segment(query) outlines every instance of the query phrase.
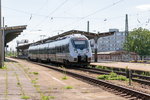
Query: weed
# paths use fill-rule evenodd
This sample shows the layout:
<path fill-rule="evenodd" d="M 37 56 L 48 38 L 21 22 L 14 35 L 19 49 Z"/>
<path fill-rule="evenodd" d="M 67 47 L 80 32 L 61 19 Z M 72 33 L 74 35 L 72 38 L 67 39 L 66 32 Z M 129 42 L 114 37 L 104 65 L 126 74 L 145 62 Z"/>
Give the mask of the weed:
<path fill-rule="evenodd" d="M 68 78 L 69 77 L 65 76 L 61 79 L 63 80 L 67 80 Z"/>
<path fill-rule="evenodd" d="M 22 96 L 21 99 L 30 99 L 30 97 L 28 96 Z"/>
<path fill-rule="evenodd" d="M 34 75 L 38 75 L 40 73 L 36 72 L 33 72 Z"/>
<path fill-rule="evenodd" d="M 94 68 L 101 69 L 103 68 L 103 66 L 96 65 L 96 67 Z"/>
<path fill-rule="evenodd" d="M 49 96 L 50 99 L 54 99 L 56 97 L 52 96 Z"/>
<path fill-rule="evenodd" d="M 21 85 L 18 81 L 17 85 Z"/>
<path fill-rule="evenodd" d="M 36 90 L 40 93 L 42 93 L 40 89 L 40 85 L 39 87 L 36 87 Z"/>
<path fill-rule="evenodd" d="M 35 80 L 38 80 L 38 78 L 35 78 Z"/>
<path fill-rule="evenodd" d="M 63 88 L 68 89 L 73 89 L 73 87 L 71 86 L 66 86 Z"/>
<path fill-rule="evenodd" d="M 142 72 L 142 74 L 140 75 L 146 76 L 150 76 L 150 72 Z"/>
<path fill-rule="evenodd" d="M 110 70 L 109 68 L 105 66 L 101 66 L 97 65 L 95 68 L 99 69 Z"/>
<path fill-rule="evenodd" d="M 88 66 L 88 68 L 92 68 L 92 66 Z"/>
<path fill-rule="evenodd" d="M 36 84 L 38 82 L 35 80 L 30 81 L 34 84 Z"/>
<path fill-rule="evenodd" d="M 128 81 L 128 77 L 127 79 L 126 77 L 121 75 L 117 75 L 116 73 L 112 72 L 108 75 L 101 75 L 97 77 L 98 79 L 109 80 L 117 80 Z"/>
<path fill-rule="evenodd" d="M 34 87 L 40 87 L 40 85 L 34 85 Z"/>
<path fill-rule="evenodd" d="M 6 70 L 7 68 L 5 64 L 4 66 L 0 67 L 0 69 Z"/>
<path fill-rule="evenodd" d="M 53 96 L 42 96 L 42 100 L 48 100 L 56 98 Z"/>

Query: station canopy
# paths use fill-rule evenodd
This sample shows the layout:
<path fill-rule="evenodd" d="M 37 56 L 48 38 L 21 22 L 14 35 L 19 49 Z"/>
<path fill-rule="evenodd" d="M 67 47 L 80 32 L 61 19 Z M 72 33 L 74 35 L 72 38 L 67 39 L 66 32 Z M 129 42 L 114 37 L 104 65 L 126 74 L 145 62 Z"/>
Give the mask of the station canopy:
<path fill-rule="evenodd" d="M 22 34 L 20 33 L 24 31 L 22 30 L 25 30 L 27 26 L 28 25 L 24 25 L 20 26 L 6 27 L 4 28 L 5 40 L 5 45 L 14 39 L 19 35 Z M 3 29 L 2 28 L 2 30 L 3 30 Z"/>
<path fill-rule="evenodd" d="M 45 43 L 46 41 L 55 40 L 58 38 L 73 34 L 79 34 L 84 35 L 89 39 L 93 39 L 107 36 L 115 34 L 113 33 L 115 32 L 110 32 L 98 33 L 94 33 L 82 31 L 76 30 L 72 30 L 68 31 L 58 35 L 44 39 L 33 43 L 22 45 L 18 46 L 17 49 L 28 49 L 28 47 L 32 44 L 36 44 Z"/>
<path fill-rule="evenodd" d="M 66 32 L 65 32 L 61 34 L 51 37 L 48 38 L 43 40 L 38 41 L 35 43 L 41 43 L 45 42 L 49 40 L 56 40 L 58 38 L 66 36 L 66 35 L 77 34 L 85 35 L 88 39 L 91 39 L 103 37 L 111 35 L 115 34 L 113 33 L 115 32 L 110 32 L 98 33 L 94 33 L 82 31 L 76 30 L 71 30 Z"/>

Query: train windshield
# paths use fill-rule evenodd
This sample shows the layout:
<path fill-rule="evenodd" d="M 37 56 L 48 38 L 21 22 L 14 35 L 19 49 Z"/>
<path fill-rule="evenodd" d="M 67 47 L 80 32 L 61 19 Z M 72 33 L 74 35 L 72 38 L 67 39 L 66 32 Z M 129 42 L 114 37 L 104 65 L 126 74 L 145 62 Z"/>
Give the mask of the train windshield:
<path fill-rule="evenodd" d="M 81 49 L 82 50 L 86 48 L 88 48 L 88 41 L 85 39 L 73 39 L 72 42 L 75 48 L 77 49 Z"/>

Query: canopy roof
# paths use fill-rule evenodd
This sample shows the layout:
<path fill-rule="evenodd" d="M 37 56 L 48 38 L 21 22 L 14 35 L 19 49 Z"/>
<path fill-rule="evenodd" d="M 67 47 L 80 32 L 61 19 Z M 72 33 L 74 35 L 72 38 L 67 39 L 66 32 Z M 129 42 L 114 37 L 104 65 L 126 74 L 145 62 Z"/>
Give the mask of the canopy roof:
<path fill-rule="evenodd" d="M 42 40 L 35 42 L 38 43 L 42 42 L 42 43 L 47 41 L 50 40 L 54 40 L 60 37 L 63 37 L 67 35 L 75 34 L 79 34 L 84 35 L 89 39 L 94 39 L 96 36 L 98 38 L 107 36 L 115 34 L 113 33 L 115 32 L 111 32 L 97 33 L 99 34 L 95 33 L 88 32 L 76 30 L 71 30 L 66 32 L 65 32 L 61 34 L 51 37 L 50 36 L 49 38 Z"/>
<path fill-rule="evenodd" d="M 28 25 L 24 25 L 20 26 L 6 27 L 4 28 L 5 38 L 5 44 L 9 43 L 11 41 L 17 37 L 17 36 L 21 34 L 21 31 L 22 33 L 24 29 L 25 30 L 27 26 Z"/>

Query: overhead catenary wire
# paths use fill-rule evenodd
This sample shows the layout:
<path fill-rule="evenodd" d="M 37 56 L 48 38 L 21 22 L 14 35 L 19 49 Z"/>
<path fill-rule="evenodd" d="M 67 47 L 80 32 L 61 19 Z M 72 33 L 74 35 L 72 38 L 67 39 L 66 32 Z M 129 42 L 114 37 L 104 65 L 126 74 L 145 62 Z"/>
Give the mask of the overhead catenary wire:
<path fill-rule="evenodd" d="M 4 6 L 1 7 L 8 9 L 21 13 L 28 15 L 29 15 L 33 14 L 31 15 L 41 16 L 45 17 L 46 16 L 41 14 L 30 12 L 25 11 L 12 8 Z"/>
<path fill-rule="evenodd" d="M 48 1 L 49 0 L 46 0 L 44 4 L 35 12 L 35 14 L 39 14 L 40 11 L 44 8 Z M 28 22 L 27 21 L 27 26 L 31 21 L 33 16 L 32 15 L 34 14 L 31 14 L 31 15 Z"/>
<path fill-rule="evenodd" d="M 70 17 L 56 16 L 49 16 L 36 13 L 30 12 L 25 11 L 11 8 L 8 7 L 8 8 L 8 9 L 21 13 L 23 13 L 30 16 L 33 15 L 31 16 L 36 16 L 47 17 L 55 19 L 82 19 L 85 17 Z M 100 18 L 92 17 L 94 18 L 90 18 L 88 19 L 93 19 L 97 20 L 101 19 L 105 19 L 105 16 L 104 18 Z M 118 18 L 123 17 L 125 16 L 117 16 L 109 18 L 110 19 Z M 135 14 L 131 13 L 133 14 L 129 14 L 129 16 L 133 16 L 137 15 L 137 13 L 133 13 Z M 7 8 L 7 7 L 6 7 L 2 6 L 5 8 Z M 146 12 L 150 12 L 148 11 L 147 11 Z M 140 13 L 144 13 L 144 12 L 143 12 Z M 140 14 L 139 12 L 138 15 L 139 14 Z M 30 20 L 30 17 L 29 18 Z M 108 21 L 108 18 L 107 19 Z"/>
<path fill-rule="evenodd" d="M 114 3 L 104 7 L 93 12 L 83 17 L 77 21 L 74 21 L 69 24 L 62 27 L 60 28 L 63 28 L 71 25 L 79 22 L 82 20 L 87 18 L 97 13 L 105 10 L 114 6 L 123 1 L 125 0 L 120 0 L 116 2 L 114 2 Z"/>
<path fill-rule="evenodd" d="M 49 18 L 51 21 L 55 19 L 61 19 L 65 20 L 63 19 L 68 20 L 73 19 L 77 19 L 77 21 L 73 21 L 72 23 L 68 25 L 68 24 L 62 27 L 72 26 L 70 25 L 77 23 L 78 23 L 78 22 L 83 20 L 87 18 L 90 19 L 101 20 L 105 20 L 106 18 L 108 22 L 109 21 L 112 19 L 116 19 L 113 17 L 111 17 L 107 18 L 109 17 L 105 18 L 107 17 L 101 18 L 96 18 L 92 17 L 94 18 L 90 17 L 91 16 L 101 11 L 102 9 L 102 11 L 109 8 L 106 8 L 109 7 L 110 8 L 112 6 L 107 6 L 103 8 L 97 10 L 86 16 L 80 17 L 76 17 L 72 16 L 74 17 L 70 17 L 56 16 L 51 15 L 47 16 L 49 15 L 44 15 L 37 13 L 33 12 L 29 12 L 20 10 L 7 7 L 3 6 L 1 7 L 3 7 L 17 12 L 22 13 L 29 15 L 29 21 L 33 20 L 34 16 L 38 16 L 46 18 Z M 115 6 L 113 5 L 115 5 L 123 1 L 124 0 L 120 0 L 116 2 L 109 5 Z M 118 18 L 123 17 L 125 16 L 118 16 Z M 42 7 L 41 5 L 40 9 Z M 129 14 L 132 15 L 134 14 Z M 43 23 L 42 21 L 41 23 Z"/>
<path fill-rule="evenodd" d="M 91 13 L 88 15 L 83 17 L 77 21 L 75 21 L 72 23 L 68 25 L 63 27 L 63 28 L 71 25 L 75 23 L 79 22 L 79 21 L 84 19 L 95 14 L 99 12 L 107 9 L 113 6 L 114 6 L 119 3 L 125 0 L 120 0 L 116 2 L 114 2 L 114 3 L 107 6 L 103 8 L 97 10 L 92 13 Z M 44 19 L 50 18 L 50 15 L 54 13 L 57 9 L 64 5 L 68 0 L 66 0 L 52 12 L 47 16 L 39 23 L 34 27 L 36 27 L 40 25 L 42 24 L 40 23 L 42 23 L 46 20 Z"/>
<path fill-rule="evenodd" d="M 57 7 L 51 12 L 41 21 L 40 20 L 40 24 L 39 22 L 35 27 L 37 27 L 38 26 L 48 18 L 49 18 L 49 16 L 53 14 L 63 6 L 68 0 L 63 1 L 58 7 Z"/>

